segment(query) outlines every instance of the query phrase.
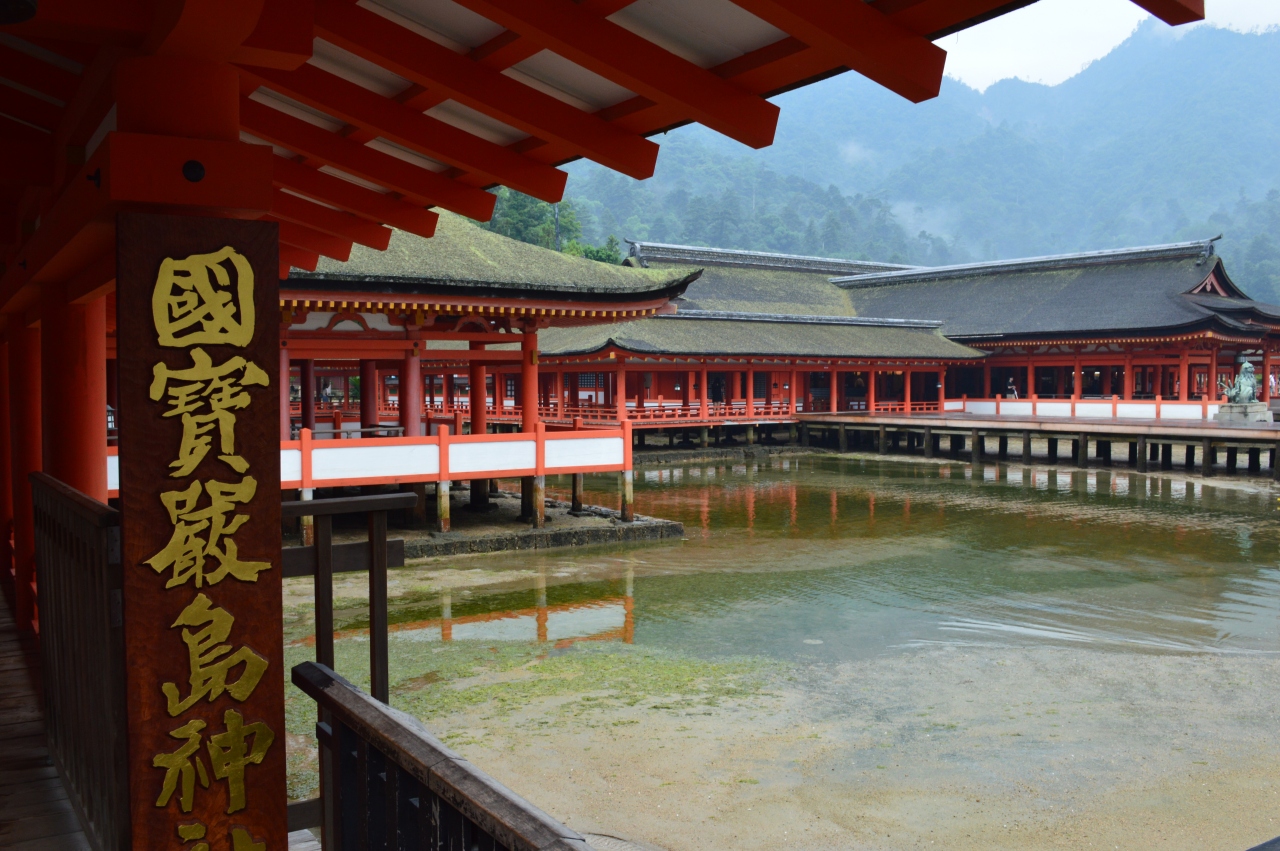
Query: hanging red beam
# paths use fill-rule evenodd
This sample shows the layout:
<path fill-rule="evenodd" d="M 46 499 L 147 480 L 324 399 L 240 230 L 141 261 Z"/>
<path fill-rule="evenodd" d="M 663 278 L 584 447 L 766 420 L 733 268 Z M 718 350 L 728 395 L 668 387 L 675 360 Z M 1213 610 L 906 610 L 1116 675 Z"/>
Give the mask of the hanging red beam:
<path fill-rule="evenodd" d="M 12 87 L 0 85 L 0 112 L 29 124 L 51 131 L 57 127 L 63 110 L 58 106 Z"/>
<path fill-rule="evenodd" d="M 306 226 L 337 237 L 381 251 L 388 247 L 392 230 L 345 212 L 332 209 L 278 189 L 273 194 L 271 214 L 279 219 Z"/>
<path fill-rule="evenodd" d="M 283 186 L 356 215 L 428 238 L 433 235 L 438 218 L 436 213 L 360 186 L 350 181 L 280 157 L 273 157 L 273 184 Z"/>
<path fill-rule="evenodd" d="M 752 147 L 761 148 L 772 143 L 779 113 L 778 107 L 723 80 L 712 73 L 634 33 L 573 4 L 549 0 L 459 0 L 465 6 L 584 67 L 653 100 L 677 104 L 691 117 L 707 126 Z M 870 13 L 883 20 L 882 14 Z"/>
<path fill-rule="evenodd" d="M 1178 25 L 1205 20 L 1205 5 L 1204 0 L 1132 0 L 1135 4 L 1149 12 L 1166 23 L 1172 25 Z"/>
<path fill-rule="evenodd" d="M 279 225 L 280 242 L 313 253 L 343 262 L 349 259 L 352 242 L 291 222 L 283 221 L 271 216 L 265 216 L 264 221 L 276 221 Z"/>
<path fill-rule="evenodd" d="M 487 221 L 492 214 L 496 196 L 482 190 L 464 185 L 444 176 L 396 158 L 247 98 L 241 98 L 241 125 L 254 135 L 354 175 L 404 194 L 426 205 L 438 205 L 480 221 Z"/>
<path fill-rule="evenodd" d="M 550 203 L 561 200 L 567 177 L 565 173 L 415 110 L 311 65 L 305 65 L 293 72 L 258 70 L 252 72 L 269 87 L 351 124 L 425 155 L 470 172 L 477 172 L 497 182 Z"/>
<path fill-rule="evenodd" d="M 318 265 L 319 255 L 293 246 L 280 245 L 280 276 L 282 280 L 288 277 L 290 268 L 297 268 L 307 271 L 315 271 Z"/>
<path fill-rule="evenodd" d="M 839 62 L 914 102 L 920 102 L 937 96 L 941 83 L 946 53 L 926 39 L 896 23 L 880 11 L 859 0 L 808 0 L 803 4 L 790 0 L 733 0 L 736 4 L 813 47 L 826 51 Z"/>
<path fill-rule="evenodd" d="M 537 137 L 562 142 L 578 154 L 640 180 L 652 175 L 656 161 L 658 146 L 539 91 L 498 73 L 362 8 L 336 0 L 321 0 L 317 8 L 317 35 L 361 57 L 425 87 L 446 91 L 453 100 L 499 119 Z"/>
<path fill-rule="evenodd" d="M 69 101 L 76 91 L 80 81 L 79 76 L 63 68 L 41 60 L 8 46 L 0 46 L 0 76 L 64 102 Z"/>

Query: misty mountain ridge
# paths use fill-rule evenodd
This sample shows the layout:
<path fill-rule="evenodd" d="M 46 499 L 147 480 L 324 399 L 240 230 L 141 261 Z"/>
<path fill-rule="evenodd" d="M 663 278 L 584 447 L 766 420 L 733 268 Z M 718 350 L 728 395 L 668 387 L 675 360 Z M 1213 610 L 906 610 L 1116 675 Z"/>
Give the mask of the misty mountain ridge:
<path fill-rule="evenodd" d="M 917 263 L 964 262 L 1128 246 L 1225 234 L 1218 246 L 1234 279 L 1257 297 L 1280 302 L 1280 145 L 1280 30 L 1241 34 L 1203 25 L 1181 34 L 1149 21 L 1112 52 L 1054 87 L 1008 78 L 980 92 L 948 77 L 937 99 L 913 105 L 853 72 L 777 97 L 783 112 L 774 146 L 756 152 L 698 126 L 665 134 L 655 177 L 636 182 L 585 162 L 572 165 L 568 196 L 582 215 L 585 238 L 598 242 L 609 236 Z"/>

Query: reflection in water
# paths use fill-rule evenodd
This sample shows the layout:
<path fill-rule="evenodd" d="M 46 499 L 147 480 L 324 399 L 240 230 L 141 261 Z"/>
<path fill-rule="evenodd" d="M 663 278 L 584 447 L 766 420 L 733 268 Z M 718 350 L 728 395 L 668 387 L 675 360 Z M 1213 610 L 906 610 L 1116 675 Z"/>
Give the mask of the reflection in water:
<path fill-rule="evenodd" d="M 1280 616 L 1279 526 L 1273 498 L 1264 493 L 1126 472 L 888 462 L 810 456 L 746 465 L 696 465 L 648 470 L 636 480 L 637 511 L 683 521 L 689 534 L 683 543 L 637 548 L 597 548 L 468 558 L 465 569 L 534 571 L 533 578 L 456 589 L 431 606 L 408 606 L 398 614 L 398 630 L 421 633 L 423 640 L 632 641 L 708 655 L 767 655 L 836 660 L 883 654 L 923 644 L 1067 644 L 1159 652 L 1275 652 Z M 609 505 L 617 497 L 610 477 L 588 478 L 587 500 Z M 568 489 L 568 480 L 548 482 L 552 491 Z"/>

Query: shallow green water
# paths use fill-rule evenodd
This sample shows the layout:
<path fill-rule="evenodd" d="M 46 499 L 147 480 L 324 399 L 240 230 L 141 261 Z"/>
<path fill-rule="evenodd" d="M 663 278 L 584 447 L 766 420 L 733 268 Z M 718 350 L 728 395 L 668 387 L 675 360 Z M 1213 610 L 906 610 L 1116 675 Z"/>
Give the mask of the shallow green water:
<path fill-rule="evenodd" d="M 542 575 L 490 587 L 456 588 L 449 598 L 449 627 L 453 640 L 524 641 L 542 638 L 565 646 L 584 639 L 620 641 L 708 656 L 763 656 L 794 660 L 835 661 L 887 654 L 928 644 L 1054 644 L 1149 652 L 1274 652 L 1280 649 L 1280 505 L 1272 495 L 1220 485 L 1120 472 L 923 464 L 806 456 L 744 465 L 695 464 L 637 471 L 635 491 L 639 512 L 683 521 L 688 540 L 649 546 L 497 555 L 460 560 L 452 566 L 471 569 L 532 569 Z M 394 617 L 425 641 L 440 641 L 443 602 L 430 599 L 400 607 Z M 615 481 L 604 476 L 588 481 L 588 502 L 616 505 Z M 561 493 L 569 483 L 552 480 L 548 490 Z"/>

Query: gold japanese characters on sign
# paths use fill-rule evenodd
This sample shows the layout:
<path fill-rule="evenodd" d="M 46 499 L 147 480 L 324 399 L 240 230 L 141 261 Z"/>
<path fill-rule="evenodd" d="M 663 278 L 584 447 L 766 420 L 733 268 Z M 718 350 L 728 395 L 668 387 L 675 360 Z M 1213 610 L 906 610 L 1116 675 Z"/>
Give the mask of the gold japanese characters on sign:
<path fill-rule="evenodd" d="M 255 321 L 254 293 L 254 274 L 248 259 L 228 245 L 214 253 L 192 255 L 182 259 L 166 258 L 161 265 L 152 297 L 152 314 L 161 347 L 177 347 L 218 344 L 246 347 L 252 341 Z"/>
<path fill-rule="evenodd" d="M 183 722 L 168 733 L 178 746 L 154 756 L 151 765 L 164 771 L 154 805 L 167 808 L 174 800 L 182 814 L 194 813 L 200 793 L 218 782 L 225 785 L 228 815 L 245 809 L 251 796 L 245 773 L 250 766 L 261 764 L 275 740 L 275 732 L 263 721 L 248 722 L 237 709 L 224 709 L 219 718 L 186 717 L 225 695 L 241 703 L 249 699 L 268 670 L 268 659 L 247 645 L 235 646 L 235 617 L 200 590 L 230 579 L 252 583 L 272 563 L 241 559 L 234 535 L 250 521 L 258 487 L 247 460 L 237 450 L 237 414 L 251 406 L 250 387 L 269 387 L 270 377 L 260 365 L 238 354 L 219 361 L 202 346 L 250 347 L 255 333 L 254 276 L 249 260 L 229 245 L 215 252 L 162 260 L 152 293 L 152 317 L 160 346 L 185 349 L 190 366 L 153 363 L 149 399 L 163 406 L 162 418 L 180 418 L 182 430 L 168 476 L 181 481 L 158 495 L 172 527 L 168 542 L 145 562 L 177 594 L 189 587 L 196 593 L 169 628 L 179 632 L 190 672 L 186 683 L 165 682 L 160 685 L 168 715 Z M 195 821 L 177 825 L 178 838 L 188 851 L 210 851 L 207 825 Z M 244 828 L 230 828 L 229 851 L 265 851 L 265 843 L 257 842 Z M 215 476 L 195 476 L 212 453 L 223 472 Z"/>

